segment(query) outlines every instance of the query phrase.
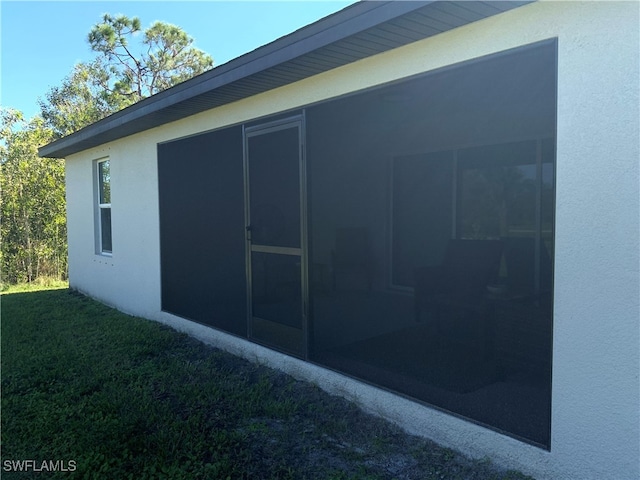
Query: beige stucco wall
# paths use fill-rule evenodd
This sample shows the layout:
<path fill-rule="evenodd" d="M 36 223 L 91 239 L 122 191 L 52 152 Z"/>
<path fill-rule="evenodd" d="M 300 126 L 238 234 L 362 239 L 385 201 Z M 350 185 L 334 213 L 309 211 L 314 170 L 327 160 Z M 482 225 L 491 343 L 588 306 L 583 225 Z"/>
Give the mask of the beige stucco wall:
<path fill-rule="evenodd" d="M 639 4 L 635 2 L 572 2 L 542 1 L 291 85 L 71 156 L 67 162 L 70 285 L 124 311 L 169 323 L 202 339 L 317 382 L 326 389 L 349 396 L 369 410 L 393 420 L 411 432 L 423 435 L 477 457 L 487 456 L 504 465 L 522 470 L 539 478 L 598 479 L 640 479 L 640 301 L 639 76 Z M 553 37 L 558 37 L 558 87 L 555 297 L 551 451 L 548 452 L 345 377 L 161 312 L 156 143 L 245 121 L 447 65 Z M 106 156 L 111 160 L 113 228 L 113 257 L 95 255 L 92 162 Z"/>

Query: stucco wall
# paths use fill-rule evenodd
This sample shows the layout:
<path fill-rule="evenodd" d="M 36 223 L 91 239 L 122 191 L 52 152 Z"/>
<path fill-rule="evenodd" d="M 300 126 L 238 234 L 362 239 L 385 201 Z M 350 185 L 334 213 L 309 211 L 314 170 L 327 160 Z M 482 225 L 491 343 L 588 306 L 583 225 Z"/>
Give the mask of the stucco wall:
<path fill-rule="evenodd" d="M 568 2 L 542 1 L 480 22 L 236 103 L 71 156 L 67 161 L 67 183 L 70 271 L 70 285 L 126 312 L 167 322 L 212 343 L 313 380 L 331 391 L 346 394 L 369 410 L 392 419 L 409 430 L 479 457 L 488 456 L 507 466 L 521 469 L 539 478 L 630 479 L 640 478 L 640 312 L 639 76 L 639 4 L 635 2 Z M 161 312 L 156 143 L 248 120 L 421 72 L 553 37 L 558 37 L 558 86 L 555 297 L 551 452 L 546 451 L 316 367 Z M 111 159 L 113 230 L 113 257 L 95 255 L 92 161 L 107 156 Z"/>

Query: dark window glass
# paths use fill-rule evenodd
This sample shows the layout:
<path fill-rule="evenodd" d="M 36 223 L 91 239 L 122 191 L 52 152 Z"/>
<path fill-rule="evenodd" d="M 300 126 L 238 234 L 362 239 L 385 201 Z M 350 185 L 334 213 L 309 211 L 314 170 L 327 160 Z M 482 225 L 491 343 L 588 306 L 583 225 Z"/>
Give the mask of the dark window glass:
<path fill-rule="evenodd" d="M 295 255 L 284 255 L 253 252 L 251 265 L 252 279 L 252 316 L 297 328 L 301 328 L 302 309 L 301 300 L 301 284 L 300 257 Z"/>
<path fill-rule="evenodd" d="M 112 253 L 112 239 L 111 214 L 110 175 L 110 164 L 108 159 L 97 163 L 98 185 L 98 205 L 99 239 L 100 243 L 99 250 L 102 253 Z"/>
<path fill-rule="evenodd" d="M 551 259 L 554 258 L 554 248 L 555 188 L 554 170 L 555 148 L 555 142 L 550 139 L 547 139 L 542 142 L 542 159 L 540 213 L 541 220 L 540 231 L 541 240 L 540 249 L 540 286 L 541 292 L 546 292 L 549 297 L 552 290 L 552 268 Z"/>
<path fill-rule="evenodd" d="M 538 445 L 548 446 L 550 441 L 553 221 L 554 203 L 555 47 L 550 44 L 488 59 L 383 88 L 314 106 L 307 111 L 307 162 L 309 193 L 309 253 L 311 316 L 310 353 L 314 361 L 437 406 Z"/>
<path fill-rule="evenodd" d="M 240 127 L 234 127 L 158 145 L 158 155 L 162 304 L 163 310 L 242 336 L 247 336 L 247 326 L 244 209 L 244 192 L 242 146 L 242 132 Z"/>
<path fill-rule="evenodd" d="M 392 284 L 400 286 L 414 287 L 414 268 L 416 264 L 433 264 L 435 260 L 441 258 L 452 233 L 452 208 L 453 154 L 449 151 L 431 154 L 396 158 L 393 163 L 392 246 Z"/>
<path fill-rule="evenodd" d="M 252 316 L 251 333 L 251 338 L 279 349 L 298 355 L 302 355 L 302 301 L 301 278 L 301 261 L 299 256 L 256 252 L 252 252 L 251 259 Z"/>
<path fill-rule="evenodd" d="M 536 221 L 537 170 L 536 159 L 536 142 L 530 142 L 493 145 L 461 150 L 458 154 L 458 238 L 467 239 L 499 239 L 503 237 L 535 237 Z"/>
<path fill-rule="evenodd" d="M 112 241 L 111 218 L 111 207 L 100 207 L 101 244 L 101 248 L 102 252 L 107 253 L 112 253 Z"/>
<path fill-rule="evenodd" d="M 248 137 L 251 232 L 253 244 L 289 247 L 300 247 L 300 172 L 299 168 L 300 156 L 298 135 L 298 128 L 288 128 Z"/>
<path fill-rule="evenodd" d="M 109 161 L 107 160 L 98 163 L 98 167 L 99 187 L 99 204 L 111 204 L 110 189 L 110 168 Z"/>

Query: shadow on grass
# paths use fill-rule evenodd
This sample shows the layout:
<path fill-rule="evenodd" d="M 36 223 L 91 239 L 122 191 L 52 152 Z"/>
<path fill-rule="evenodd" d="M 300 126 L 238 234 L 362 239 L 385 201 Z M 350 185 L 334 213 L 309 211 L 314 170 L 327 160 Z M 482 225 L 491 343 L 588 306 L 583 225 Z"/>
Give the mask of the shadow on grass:
<path fill-rule="evenodd" d="M 392 425 L 364 413 L 343 399 L 330 396 L 316 387 L 210 347 L 158 323 L 125 315 L 68 289 L 2 294 L 2 478 L 44 478 L 36 469 L 53 470 L 45 478 L 244 478 L 339 479 L 372 478 L 520 479 L 527 478 L 515 472 L 502 472 L 487 462 L 475 462 L 425 440 L 406 435 Z M 34 464 L 10 463 L 33 459 Z M 14 471 L 27 465 L 29 472 Z"/>

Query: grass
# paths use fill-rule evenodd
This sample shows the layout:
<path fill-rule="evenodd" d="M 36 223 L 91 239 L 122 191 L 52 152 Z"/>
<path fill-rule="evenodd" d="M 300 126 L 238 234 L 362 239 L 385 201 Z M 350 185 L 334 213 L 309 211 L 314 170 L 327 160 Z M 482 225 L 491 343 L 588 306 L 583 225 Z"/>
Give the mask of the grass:
<path fill-rule="evenodd" d="M 154 322 L 127 316 L 67 289 L 20 292 L 2 294 L 2 478 L 166 479 L 313 479 L 375 479 L 400 478 L 449 479 L 528 479 L 517 472 L 500 471 L 488 462 L 471 461 L 456 452 L 406 434 L 382 420 L 364 414 L 356 406 L 281 373 L 232 356 Z M 16 473 L 6 461 L 33 460 L 39 469 L 43 461 L 60 461 L 69 471 Z"/>
<path fill-rule="evenodd" d="M 15 285 L 3 283 L 0 283 L 0 292 L 4 294 L 5 293 L 32 292 L 37 291 L 47 290 L 68 288 L 68 281 L 63 281 L 55 278 L 45 277 L 39 277 L 31 283 L 23 283 Z"/>

